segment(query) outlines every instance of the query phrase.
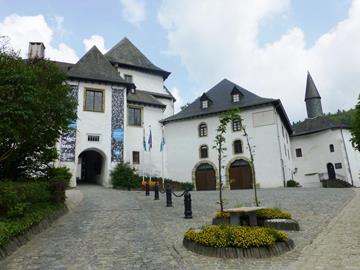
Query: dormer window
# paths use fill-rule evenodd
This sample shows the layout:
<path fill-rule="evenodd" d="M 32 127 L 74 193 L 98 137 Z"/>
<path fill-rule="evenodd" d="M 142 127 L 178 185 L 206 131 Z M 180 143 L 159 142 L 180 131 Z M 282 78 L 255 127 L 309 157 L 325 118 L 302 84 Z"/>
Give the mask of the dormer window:
<path fill-rule="evenodd" d="M 124 74 L 124 78 L 126 82 L 131 83 L 133 83 L 133 79 L 132 75 L 126 74 Z"/>
<path fill-rule="evenodd" d="M 234 103 L 239 102 L 242 94 L 241 93 L 239 89 L 235 86 L 231 92 L 231 96 L 233 104 Z"/>
<path fill-rule="evenodd" d="M 203 110 L 204 109 L 208 108 L 208 100 L 205 100 L 201 102 L 201 106 Z"/>
<path fill-rule="evenodd" d="M 200 103 L 201 109 L 205 109 L 209 108 L 209 107 L 211 103 L 211 101 L 205 93 L 200 97 Z"/>
<path fill-rule="evenodd" d="M 235 102 L 239 102 L 240 100 L 240 95 L 238 94 L 233 94 L 232 97 L 232 101 Z"/>

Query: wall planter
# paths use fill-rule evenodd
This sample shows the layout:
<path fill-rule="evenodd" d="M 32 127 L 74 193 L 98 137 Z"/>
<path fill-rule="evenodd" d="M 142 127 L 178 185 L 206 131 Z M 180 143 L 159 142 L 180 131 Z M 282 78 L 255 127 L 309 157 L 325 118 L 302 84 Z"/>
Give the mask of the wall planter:
<path fill-rule="evenodd" d="M 280 255 L 291 250 L 295 247 L 294 243 L 291 239 L 281 242 L 276 242 L 273 246 L 265 247 L 238 248 L 229 247 L 225 248 L 219 248 L 204 246 L 193 241 L 185 238 L 183 240 L 183 246 L 187 249 L 195 253 L 202 255 L 211 257 L 228 258 L 267 258 Z"/>

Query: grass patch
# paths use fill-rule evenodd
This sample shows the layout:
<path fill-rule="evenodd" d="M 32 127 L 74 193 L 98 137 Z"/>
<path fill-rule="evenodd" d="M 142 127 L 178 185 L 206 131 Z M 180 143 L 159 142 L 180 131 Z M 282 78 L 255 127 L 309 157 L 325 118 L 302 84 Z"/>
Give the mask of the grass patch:
<path fill-rule="evenodd" d="M 276 242 L 288 240 L 285 233 L 272 228 L 256 227 L 248 227 L 232 225 L 211 225 L 203 228 L 199 231 L 191 230 L 191 229 L 185 233 L 185 238 L 193 241 L 197 243 L 205 246 L 221 248 L 226 247 L 244 248 L 257 247 L 265 247 L 274 245 Z"/>
<path fill-rule="evenodd" d="M 22 216 L 18 218 L 0 217 L 0 247 L 4 246 L 7 243 L 14 237 L 22 234 L 29 230 L 32 226 L 39 223 L 45 218 L 55 211 L 64 207 L 64 204 L 53 204 L 46 202 L 38 203 L 32 204 Z"/>

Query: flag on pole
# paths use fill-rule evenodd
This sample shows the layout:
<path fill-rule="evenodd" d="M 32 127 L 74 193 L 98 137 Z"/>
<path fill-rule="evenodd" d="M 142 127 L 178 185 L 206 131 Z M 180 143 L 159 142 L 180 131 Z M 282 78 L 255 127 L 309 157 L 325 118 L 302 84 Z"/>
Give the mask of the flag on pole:
<path fill-rule="evenodd" d="M 143 146 L 145 152 L 146 150 L 146 145 L 145 132 L 145 128 L 143 128 Z"/>
<path fill-rule="evenodd" d="M 162 137 L 160 147 L 160 152 L 162 152 L 165 145 L 164 129 L 162 126 Z"/>
<path fill-rule="evenodd" d="M 152 146 L 152 137 L 151 128 L 150 126 L 150 131 L 148 141 L 148 146 L 149 152 L 151 150 Z"/>

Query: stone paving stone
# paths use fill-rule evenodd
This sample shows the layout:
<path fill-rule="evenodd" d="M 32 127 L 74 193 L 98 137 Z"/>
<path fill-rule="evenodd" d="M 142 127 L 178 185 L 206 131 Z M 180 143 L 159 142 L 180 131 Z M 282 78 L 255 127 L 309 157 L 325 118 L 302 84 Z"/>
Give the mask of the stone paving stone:
<path fill-rule="evenodd" d="M 118 191 L 97 186 L 82 186 L 78 187 L 85 197 L 73 211 L 57 220 L 50 228 L 37 236 L 0 263 L 0 269 L 111 269 L 285 269 L 301 255 L 302 249 L 311 243 L 327 224 L 338 214 L 354 195 L 354 191 L 350 189 L 307 189 L 303 188 L 293 189 L 259 189 L 259 198 L 263 206 L 276 207 L 289 211 L 293 214 L 293 218 L 299 221 L 301 230 L 297 232 L 288 232 L 289 237 L 295 241 L 295 250 L 277 257 L 266 259 L 223 259 L 207 257 L 195 254 L 182 247 L 183 234 L 191 227 L 195 228 L 211 223 L 212 217 L 217 208 L 218 192 L 192 192 L 193 219 L 183 219 L 184 211 L 183 198 L 174 198 L 174 207 L 165 207 L 165 196 L 161 194 L 159 201 L 153 200 L 153 196 L 147 197 L 141 192 Z M 251 206 L 253 199 L 253 190 L 242 190 L 240 191 L 225 191 L 226 207 Z M 348 253 L 349 267 L 360 263 L 358 253 Z M 352 220 L 352 227 L 360 228 L 357 220 Z M 344 224 L 342 229 L 350 229 Z M 327 254 L 332 254 L 329 250 Z"/>

